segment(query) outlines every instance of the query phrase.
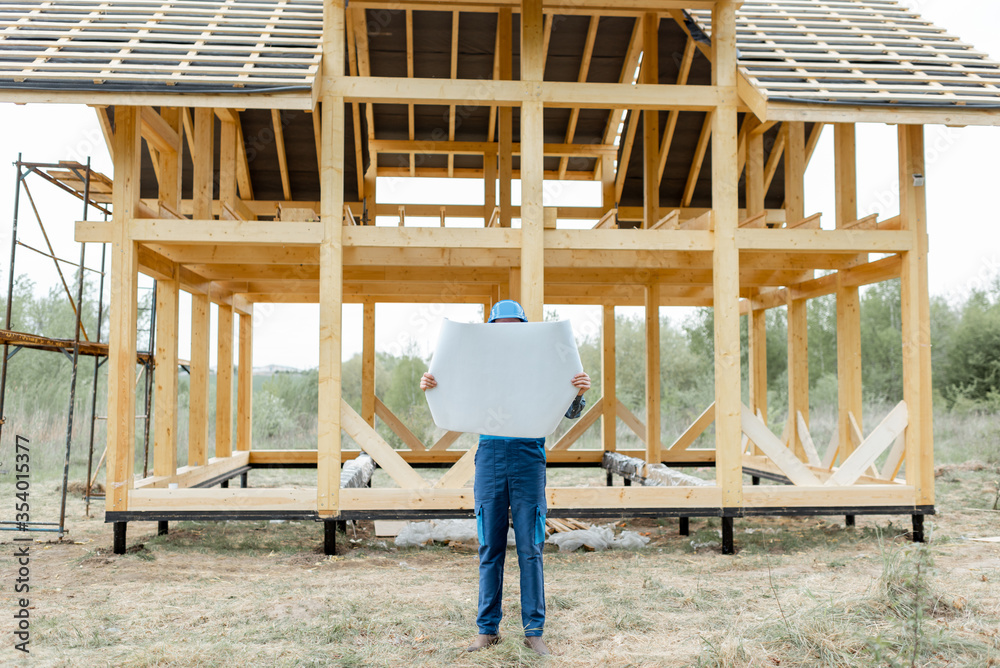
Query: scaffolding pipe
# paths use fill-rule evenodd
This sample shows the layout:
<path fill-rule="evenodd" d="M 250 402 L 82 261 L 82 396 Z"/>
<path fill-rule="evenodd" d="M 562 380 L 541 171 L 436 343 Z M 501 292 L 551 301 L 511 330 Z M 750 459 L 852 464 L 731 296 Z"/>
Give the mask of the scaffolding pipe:
<path fill-rule="evenodd" d="M 79 358 L 80 338 L 82 326 L 83 298 L 84 292 L 84 272 L 86 243 L 82 242 L 80 248 L 80 256 L 77 280 L 76 318 L 75 325 L 68 413 L 66 436 L 66 445 L 63 474 L 59 524 L 59 536 L 63 536 L 65 532 L 65 521 L 68 480 L 72 441 L 76 390 Z M 88 156 L 84 187 L 83 210 L 83 220 L 87 222 L 89 209 L 90 173 L 90 160 Z"/>
<path fill-rule="evenodd" d="M 92 388 L 91 407 L 91 421 L 89 435 L 89 441 L 87 471 L 85 495 L 85 515 L 89 518 L 89 510 L 92 488 L 92 475 L 96 414 L 97 390 L 101 360 L 100 356 L 95 356 Z M 99 283 L 96 342 L 100 343 L 103 317 L 103 295 L 106 264 L 106 244 L 102 244 L 101 270 Z M 106 223 L 108 216 L 106 212 L 104 218 Z"/>
<path fill-rule="evenodd" d="M 17 171 L 12 229 L 12 234 L 5 322 L 5 328 L 8 332 L 11 328 L 12 302 L 15 271 L 15 253 L 17 245 L 17 231 L 21 184 L 23 176 L 22 170 L 21 153 L 19 153 L 16 165 Z M 0 370 L 0 441 L 2 441 L 2 429 L 6 420 L 5 413 L 5 405 L 6 383 L 8 363 L 8 344 L 4 342 L 2 366 Z"/>
<path fill-rule="evenodd" d="M 154 336 L 156 321 L 157 287 L 158 282 L 154 281 L 151 299 L 151 304 L 148 345 L 149 354 L 145 363 L 145 398 L 144 411 L 145 415 L 143 436 L 144 448 L 143 478 L 148 476 L 149 437 L 150 423 L 150 412 L 152 388 L 152 375 L 154 366 Z"/>

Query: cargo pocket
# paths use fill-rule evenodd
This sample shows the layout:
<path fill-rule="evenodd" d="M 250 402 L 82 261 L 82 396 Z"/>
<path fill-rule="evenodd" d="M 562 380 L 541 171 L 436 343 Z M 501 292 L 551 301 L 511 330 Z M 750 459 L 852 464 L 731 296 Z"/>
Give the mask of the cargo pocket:
<path fill-rule="evenodd" d="M 546 537 L 545 533 L 546 515 L 541 506 L 536 506 L 536 514 L 535 531 L 534 544 L 544 543 Z"/>
<path fill-rule="evenodd" d="M 485 542 L 483 520 L 483 506 L 481 505 L 476 508 L 477 537 L 480 546 L 485 546 Z"/>

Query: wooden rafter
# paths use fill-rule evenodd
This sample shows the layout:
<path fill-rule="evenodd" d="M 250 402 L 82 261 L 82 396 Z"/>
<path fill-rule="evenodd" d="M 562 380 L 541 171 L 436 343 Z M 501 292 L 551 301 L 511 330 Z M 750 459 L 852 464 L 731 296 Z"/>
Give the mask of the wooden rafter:
<path fill-rule="evenodd" d="M 354 135 L 356 174 L 359 199 L 364 199 L 364 176 L 362 142 L 360 115 L 360 102 L 351 102 Z M 348 42 L 348 61 L 349 71 L 352 76 L 358 76 L 358 64 L 354 22 L 346 21 L 346 34 Z M 412 139 L 412 105 L 409 105 L 411 114 L 410 134 Z M 412 58 L 408 64 L 412 67 Z"/>
<path fill-rule="evenodd" d="M 578 79 L 580 83 L 586 82 L 588 75 L 600 18 L 596 16 L 590 16 L 589 23 Z M 570 113 L 565 139 L 566 144 L 572 143 L 574 138 L 580 110 L 574 107 Z M 568 158 L 564 157 L 560 161 L 559 169 L 560 179 L 566 173 Z"/>
<path fill-rule="evenodd" d="M 286 201 L 292 200 L 290 181 L 284 137 L 284 134 L 280 110 L 276 109 L 272 111 L 272 120 L 278 157 L 279 168 L 281 177 L 283 195 Z"/>

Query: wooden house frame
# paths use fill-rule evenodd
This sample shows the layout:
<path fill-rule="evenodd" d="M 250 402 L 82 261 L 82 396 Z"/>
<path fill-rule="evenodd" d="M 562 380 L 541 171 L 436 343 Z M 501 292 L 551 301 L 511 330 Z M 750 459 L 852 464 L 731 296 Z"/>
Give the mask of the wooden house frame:
<path fill-rule="evenodd" d="M 470 516 L 474 451 L 449 449 L 458 434 L 422 444 L 374 393 L 376 302 L 490 303 L 517 297 L 533 321 L 542 319 L 544 303 L 602 305 L 602 396 L 549 453 L 549 465 L 599 464 L 604 450 L 615 450 L 619 417 L 645 445 L 629 454 L 670 465 L 715 465 L 715 486 L 548 488 L 552 516 L 722 517 L 724 551 L 732 552 L 734 517 L 779 514 L 900 514 L 913 516 L 915 539 L 922 539 L 922 517 L 934 511 L 934 492 L 923 124 L 1000 125 L 1000 66 L 890 0 L 447 0 L 253 0 L 165 0 L 161 3 L 48 0 L 0 7 L 0 101 L 89 103 L 97 109 L 114 161 L 113 222 L 77 223 L 76 240 L 112 244 L 106 520 L 114 523 L 115 551 L 124 551 L 128 521 L 308 518 L 324 521 L 330 550 L 335 520 Z M 319 303 L 319 438 L 315 450 L 255 450 L 251 444 L 253 304 Z M 665 305 L 714 306 L 715 401 L 674 444 L 661 443 L 658 308 Z M 871 434 L 861 434 L 860 286 L 898 277 L 902 284 L 903 400 Z M 839 433 L 824 459 L 810 437 L 806 300 L 837 295 Z M 134 473 L 136 282 L 138 271 L 157 279 L 154 474 L 141 480 Z M 858 218 L 854 124 L 867 122 L 898 125 L 900 214 L 889 220 Z M 646 423 L 615 398 L 615 305 L 646 307 Z M 484 180 L 483 206 L 396 205 L 378 200 L 375 176 L 467 176 Z M 782 439 L 768 429 L 765 312 L 780 305 L 788 307 L 788 419 Z M 834 129 L 837 212 L 832 228 L 805 210 L 803 177 L 821 130 L 830 123 Z M 176 453 L 178 291 L 192 293 L 191 406 L 188 462 L 180 467 Z M 360 414 L 341 400 L 342 304 L 364 304 L 363 399 Z M 315 489 L 209 488 L 252 467 L 317 467 Z M 339 488 L 343 430 L 393 478 L 398 488 Z M 543 179 L 599 180 L 604 200 L 600 207 L 544 208 Z M 218 304 L 218 390 L 215 417 L 208 414 L 209 303 Z M 740 316 L 749 318 L 749 406 L 741 402 Z M 573 442 L 600 419 L 603 450 L 574 449 Z M 409 447 L 394 451 L 373 428 L 379 416 Z M 714 421 L 715 449 L 687 448 Z M 406 227 L 405 216 L 440 216 L 440 227 Z M 450 468 L 432 485 L 414 468 L 424 464 Z M 480 217 L 479 229 L 450 227 L 448 217 Z M 558 220 L 593 219 L 594 229 L 563 229 Z M 750 485 L 744 476 L 775 478 L 788 485 Z M 511 206 L 511 181 L 520 178 L 522 205 Z M 398 227 L 374 226 L 374 216 L 399 216 Z M 208 423 L 215 419 L 214 457 L 209 458 Z M 871 465 L 890 449 L 882 471 Z"/>

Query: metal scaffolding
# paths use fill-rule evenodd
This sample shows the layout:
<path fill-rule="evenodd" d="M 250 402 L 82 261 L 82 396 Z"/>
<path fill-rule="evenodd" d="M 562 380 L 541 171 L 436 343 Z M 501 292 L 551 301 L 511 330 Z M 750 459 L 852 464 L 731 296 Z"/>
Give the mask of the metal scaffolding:
<path fill-rule="evenodd" d="M 3 354 L 0 366 L 0 439 L 6 419 L 5 409 L 6 403 L 8 364 L 15 355 L 25 348 L 61 352 L 72 362 L 59 516 L 58 522 L 26 522 L 0 521 L 0 530 L 50 532 L 58 533 L 61 538 L 65 533 L 66 505 L 80 355 L 94 358 L 91 393 L 89 443 L 85 496 L 88 515 L 91 498 L 104 495 L 92 492 L 104 455 L 93 466 L 95 422 L 105 417 L 97 415 L 97 391 L 100 369 L 108 355 L 108 343 L 101 343 L 101 331 L 105 313 L 103 299 L 107 254 L 106 244 L 101 244 L 101 269 L 97 270 L 86 266 L 86 243 L 81 243 L 78 263 L 56 256 L 27 179 L 34 176 L 80 199 L 83 204 L 83 220 L 87 221 L 92 209 L 109 219 L 112 180 L 90 168 L 90 160 L 85 164 L 74 162 L 43 163 L 23 162 L 20 155 L 16 164 L 16 181 L 4 329 L 0 331 Z M 12 306 L 14 295 L 15 263 L 18 246 L 51 259 L 75 316 L 74 335 L 72 339 L 55 338 L 33 333 L 12 330 Z M 152 385 L 150 378 L 153 364 L 152 350 L 155 327 L 155 286 L 151 305 L 148 351 L 137 353 L 137 363 L 142 365 L 146 380 L 144 391 L 144 414 L 136 416 L 147 424 L 143 431 L 144 450 L 148 453 L 149 428 Z M 47 251 L 30 246 L 19 239 L 18 228 L 22 190 L 29 203 L 45 242 Z M 85 270 L 99 275 L 97 298 L 97 330 L 88 334 L 82 319 L 85 282 Z M 75 299 L 61 265 L 76 267 Z"/>

